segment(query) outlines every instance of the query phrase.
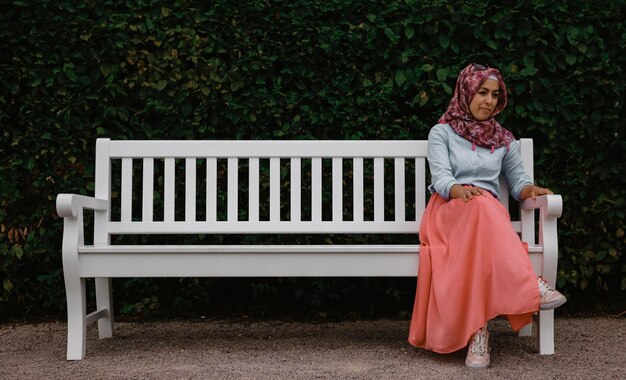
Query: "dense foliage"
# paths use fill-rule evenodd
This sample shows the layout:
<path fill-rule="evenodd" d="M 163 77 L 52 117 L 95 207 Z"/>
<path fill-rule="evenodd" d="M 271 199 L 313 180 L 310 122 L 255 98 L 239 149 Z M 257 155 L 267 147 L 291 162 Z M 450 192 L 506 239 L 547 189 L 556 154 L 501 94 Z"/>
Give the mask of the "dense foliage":
<path fill-rule="evenodd" d="M 626 287 L 624 150 L 625 45 L 624 2 L 518 0 L 509 2 L 300 0 L 296 1 L 160 1 L 63 0 L 57 1 L 12 1 L 0 7 L 0 135 L 0 316 L 11 317 L 62 311 L 65 303 L 60 253 L 62 221 L 56 216 L 54 200 L 61 191 L 93 195 L 94 149 L 96 137 L 128 139 L 423 139 L 449 102 L 457 72 L 469 62 L 483 62 L 501 68 L 510 92 L 510 104 L 499 120 L 518 136 L 535 138 L 537 182 L 563 195 L 565 206 L 560 225 L 559 287 L 572 297 L 570 305 L 590 309 L 598 299 L 606 307 L 623 308 Z M 169 307 L 190 311 L 229 303 L 228 291 L 246 302 L 270 305 L 300 304 L 322 309 L 330 305 L 345 309 L 380 306 L 410 311 L 415 280 L 338 279 L 316 280 L 165 280 L 137 279 L 115 281 L 116 303 L 126 313 Z"/>

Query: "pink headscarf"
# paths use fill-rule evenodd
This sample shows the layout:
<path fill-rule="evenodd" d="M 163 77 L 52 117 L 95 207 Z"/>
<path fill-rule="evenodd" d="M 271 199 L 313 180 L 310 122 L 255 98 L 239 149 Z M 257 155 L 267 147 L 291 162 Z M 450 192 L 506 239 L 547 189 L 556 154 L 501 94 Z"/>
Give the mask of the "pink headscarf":
<path fill-rule="evenodd" d="M 499 70 L 492 68 L 479 69 L 484 66 L 474 64 L 470 64 L 462 70 L 458 77 L 453 97 L 447 110 L 440 118 L 438 123 L 442 124 L 447 123 L 460 136 L 471 142 L 474 150 L 479 146 L 485 148 L 490 148 L 492 152 L 496 148 L 509 145 L 515 138 L 513 134 L 498 123 L 494 118 L 498 114 L 504 109 L 507 103 L 507 90 Z M 497 105 L 489 118 L 484 121 L 479 121 L 474 118 L 469 108 L 471 102 L 483 82 L 490 76 L 495 76 L 499 82 L 500 92 Z"/>

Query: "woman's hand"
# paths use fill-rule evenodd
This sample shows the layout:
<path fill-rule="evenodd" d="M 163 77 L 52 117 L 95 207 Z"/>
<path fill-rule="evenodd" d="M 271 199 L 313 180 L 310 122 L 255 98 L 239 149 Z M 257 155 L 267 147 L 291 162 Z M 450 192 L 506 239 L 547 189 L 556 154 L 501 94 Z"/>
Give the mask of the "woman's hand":
<path fill-rule="evenodd" d="M 470 200 L 475 196 L 483 195 L 484 190 L 478 187 L 471 186 L 467 185 L 462 185 L 456 184 L 451 187 L 449 194 L 451 199 L 459 198 L 466 202 Z"/>
<path fill-rule="evenodd" d="M 527 185 L 522 188 L 522 189 L 520 193 L 520 198 L 522 201 L 529 198 L 534 200 L 537 196 L 546 195 L 550 195 L 554 193 L 551 190 L 537 186 L 533 185 Z"/>

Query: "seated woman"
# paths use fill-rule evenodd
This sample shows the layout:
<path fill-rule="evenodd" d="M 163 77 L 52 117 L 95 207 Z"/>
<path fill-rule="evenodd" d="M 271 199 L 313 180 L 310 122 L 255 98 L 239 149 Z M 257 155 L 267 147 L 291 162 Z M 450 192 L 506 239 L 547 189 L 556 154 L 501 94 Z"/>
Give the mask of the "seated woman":
<path fill-rule="evenodd" d="M 535 274 L 527 253 L 519 237 L 512 228 L 508 211 L 498 200 L 499 176 L 504 174 L 514 199 L 520 200 L 553 193 L 549 190 L 534 185 L 524 171 L 518 145 L 512 133 L 501 126 L 494 118 L 508 104 L 506 87 L 499 71 L 479 64 L 470 64 L 459 73 L 453 97 L 447 110 L 429 133 L 427 154 L 432 180 L 429 190 L 432 194 L 422 219 L 419 236 L 421 243 L 417 291 L 408 339 L 412 345 L 441 353 L 449 353 L 468 346 L 466 366 L 476 368 L 489 367 L 489 335 L 486 322 L 500 315 L 506 316 L 515 331 L 532 321 L 532 315 L 540 309 L 553 309 L 566 302 L 566 298 L 559 292 L 551 288 Z"/>

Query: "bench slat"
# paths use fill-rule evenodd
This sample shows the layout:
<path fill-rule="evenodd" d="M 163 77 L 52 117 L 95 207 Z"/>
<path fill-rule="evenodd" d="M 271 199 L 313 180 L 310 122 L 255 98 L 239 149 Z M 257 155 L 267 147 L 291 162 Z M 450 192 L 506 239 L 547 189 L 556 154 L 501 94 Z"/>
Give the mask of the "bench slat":
<path fill-rule="evenodd" d="M 181 140 L 177 141 L 141 140 L 126 141 L 108 140 L 108 149 L 107 154 L 112 158 L 135 157 L 173 157 L 177 158 L 196 157 L 214 157 L 218 158 L 237 157 L 241 158 L 254 157 L 265 158 L 278 157 L 282 158 L 301 157 L 341 157 L 345 158 L 360 157 L 370 158 L 377 157 L 409 157 L 426 156 L 427 150 L 427 141 L 408 141 L 368 140 L 365 144 L 361 141 L 317 140 L 319 141 L 293 140 L 267 141 L 256 140 L 240 141 L 227 140 L 215 141 L 193 141 Z"/>
<path fill-rule="evenodd" d="M 175 158 L 167 157 L 169 158 L 165 158 L 164 179 L 164 220 L 167 222 L 174 221 L 175 215 L 175 183 L 176 179 L 175 166 Z"/>
<path fill-rule="evenodd" d="M 82 246 L 78 247 L 78 252 L 88 254 L 101 254 L 148 253 L 162 254 L 166 253 L 175 255 L 181 253 L 222 253 L 226 252 L 235 255 L 242 253 L 293 253 L 297 254 L 304 253 L 351 253 L 355 254 L 364 253 L 419 253 L 420 248 L 420 244 L 352 244 L 334 245 L 330 244 L 316 245 L 256 245 L 136 245 Z M 536 245 L 532 245 L 528 247 L 529 253 L 542 253 L 543 247 Z"/>
<path fill-rule="evenodd" d="M 291 186 L 290 189 L 290 201 L 291 205 L 290 214 L 290 221 L 301 221 L 301 158 L 291 158 L 290 165 Z"/>
<path fill-rule="evenodd" d="M 238 221 L 238 195 L 239 191 L 238 184 L 238 159 L 233 157 L 229 157 L 227 161 L 227 219 L 229 222 Z"/>
<path fill-rule="evenodd" d="M 206 221 L 212 222 L 217 220 L 217 159 L 213 157 L 209 157 L 206 161 L 207 170 L 206 191 Z"/>
<path fill-rule="evenodd" d="M 281 177 L 280 168 L 280 158 L 272 157 L 270 160 L 270 220 L 276 222 L 280 221 L 280 181 Z"/>
<path fill-rule="evenodd" d="M 217 234 L 222 233 L 245 234 L 286 233 L 304 234 L 311 233 L 361 233 L 384 234 L 418 234 L 419 223 L 415 221 L 398 222 L 394 221 L 367 221 L 363 222 L 343 221 L 302 221 L 295 223 L 288 221 L 262 221 L 252 222 L 248 221 L 228 222 L 224 221 L 210 222 L 199 221 L 193 222 L 175 221 L 177 222 L 109 222 L 109 230 L 110 234 Z"/>
<path fill-rule="evenodd" d="M 196 158 L 186 158 L 185 181 L 185 221 L 195 221 L 196 219 L 196 174 Z"/>
<path fill-rule="evenodd" d="M 311 210 L 312 214 L 312 221 L 318 222 L 322 220 L 322 176 L 321 157 L 313 157 L 311 160 L 312 169 L 311 167 L 311 198 L 312 206 Z"/>
<path fill-rule="evenodd" d="M 249 221 L 253 222 L 259 220 L 259 158 L 254 157 L 249 159 L 249 206 L 248 210 L 249 216 Z"/>
<path fill-rule="evenodd" d="M 418 246 L 376 246 L 369 252 L 367 247 L 356 247 L 351 253 L 328 249 L 334 246 L 311 246 L 307 251 L 301 246 L 288 246 L 281 249 L 269 246 L 266 252 L 255 251 L 234 253 L 199 251 L 191 252 L 179 251 L 172 247 L 150 252 L 130 251 L 123 254 L 112 252 L 89 250 L 82 252 L 79 267 L 80 277 L 261 277 L 265 276 L 280 277 L 292 276 L 297 277 L 368 276 L 403 277 L 416 277 L 418 270 Z M 541 260 L 541 255 L 531 253 L 531 260 L 536 269 Z"/>
<path fill-rule="evenodd" d="M 153 201 L 154 187 L 154 158 L 143 158 L 143 171 L 142 194 L 142 221 L 153 221 L 153 211 L 154 205 Z"/>
<path fill-rule="evenodd" d="M 353 219 L 355 222 L 364 221 L 364 213 L 363 209 L 364 205 L 364 201 L 363 188 L 364 184 L 363 171 L 364 171 L 363 164 L 363 158 L 358 157 L 353 159 L 353 202 L 354 208 L 353 215 Z"/>
<path fill-rule="evenodd" d="M 394 189 L 395 201 L 394 205 L 395 213 L 395 221 L 405 221 L 405 158 L 394 158 Z"/>
<path fill-rule="evenodd" d="M 343 221 L 343 159 L 340 157 L 334 157 L 332 160 L 332 221 Z"/>
<path fill-rule="evenodd" d="M 122 167 L 121 190 L 121 221 L 131 221 L 132 219 L 132 158 L 123 158 L 122 161 Z"/>
<path fill-rule="evenodd" d="M 384 159 L 381 157 L 375 157 L 374 160 L 374 221 L 384 221 Z"/>
<path fill-rule="evenodd" d="M 416 211 L 416 220 L 419 224 L 422 218 L 426 205 L 426 159 L 421 157 L 415 159 L 415 189 L 416 197 L 415 201 Z"/>
<path fill-rule="evenodd" d="M 95 189 L 94 194 L 96 198 L 110 201 L 111 181 L 111 160 L 109 154 L 109 149 L 112 142 L 108 139 L 97 139 L 96 144 L 95 180 Z M 110 244 L 110 235 L 108 231 L 109 222 L 111 215 L 111 207 L 108 207 L 106 212 L 96 212 L 94 216 L 94 244 Z"/>
<path fill-rule="evenodd" d="M 358 276 L 377 277 L 416 277 L 418 267 L 418 256 L 415 252 L 397 253 L 388 252 L 364 253 L 294 253 L 242 253 L 238 254 L 224 253 L 205 254 L 191 253 L 161 254 L 140 253 L 112 254 L 81 254 L 78 271 L 81 277 L 199 277 L 352 277 Z"/>

